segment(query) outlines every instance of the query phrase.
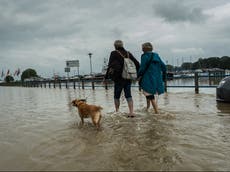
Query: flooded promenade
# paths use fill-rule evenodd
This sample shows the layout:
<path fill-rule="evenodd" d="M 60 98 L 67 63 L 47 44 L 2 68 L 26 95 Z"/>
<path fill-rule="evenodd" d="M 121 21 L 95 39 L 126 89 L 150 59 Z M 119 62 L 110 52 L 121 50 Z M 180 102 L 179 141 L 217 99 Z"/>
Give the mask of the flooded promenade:
<path fill-rule="evenodd" d="M 138 90 L 138 88 L 132 88 L 136 117 L 132 119 L 126 117 L 128 110 L 127 104 L 123 95 L 121 102 L 120 113 L 114 113 L 113 100 L 113 87 L 106 90 L 104 88 L 90 89 L 75 89 L 34 88 L 12 87 L 0 87 L 0 150 L 1 154 L 0 159 L 0 170 L 119 170 L 159 170 L 215 170 L 219 171 L 224 170 L 230 170 L 230 105 L 223 103 L 217 103 L 215 99 L 215 88 L 200 88 L 200 94 L 195 94 L 193 88 L 168 88 L 168 93 L 157 97 L 157 101 L 160 109 L 160 114 L 156 115 L 151 111 L 147 112 L 145 109 L 145 98 Z M 71 106 L 70 101 L 76 98 L 86 98 L 89 104 L 95 104 L 103 107 L 102 127 L 101 131 L 96 131 L 90 120 L 86 120 L 84 127 L 79 126 L 80 119 L 76 108 Z"/>

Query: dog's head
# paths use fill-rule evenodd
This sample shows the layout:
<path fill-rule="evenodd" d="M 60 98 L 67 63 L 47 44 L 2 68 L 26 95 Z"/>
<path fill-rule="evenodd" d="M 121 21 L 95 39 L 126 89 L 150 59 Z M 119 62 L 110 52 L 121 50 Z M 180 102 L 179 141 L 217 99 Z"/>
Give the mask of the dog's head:
<path fill-rule="evenodd" d="M 72 105 L 78 107 L 80 105 L 78 104 L 86 103 L 86 99 L 76 99 L 72 101 Z"/>

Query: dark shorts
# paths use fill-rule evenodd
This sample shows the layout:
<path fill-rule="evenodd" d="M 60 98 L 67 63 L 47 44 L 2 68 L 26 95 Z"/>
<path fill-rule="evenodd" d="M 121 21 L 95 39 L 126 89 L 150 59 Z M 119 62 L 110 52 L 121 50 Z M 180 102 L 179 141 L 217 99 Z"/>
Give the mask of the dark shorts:
<path fill-rule="evenodd" d="M 124 88 L 125 98 L 127 99 L 132 98 L 131 93 L 131 81 L 126 81 L 122 83 L 115 83 L 114 86 L 114 99 L 120 99 L 121 93 Z"/>
<path fill-rule="evenodd" d="M 154 100 L 155 99 L 154 95 L 148 95 L 150 96 L 146 96 L 146 99 L 150 100 Z"/>

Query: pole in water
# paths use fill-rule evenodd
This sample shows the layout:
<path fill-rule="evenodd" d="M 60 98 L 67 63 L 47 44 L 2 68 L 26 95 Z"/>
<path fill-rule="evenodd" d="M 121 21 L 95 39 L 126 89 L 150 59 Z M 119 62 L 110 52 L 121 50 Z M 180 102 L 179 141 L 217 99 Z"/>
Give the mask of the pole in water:
<path fill-rule="evenodd" d="M 195 93 L 198 94 L 199 94 L 199 84 L 198 80 L 199 82 L 198 76 L 198 72 L 195 72 L 195 80 L 194 78 L 195 82 Z"/>

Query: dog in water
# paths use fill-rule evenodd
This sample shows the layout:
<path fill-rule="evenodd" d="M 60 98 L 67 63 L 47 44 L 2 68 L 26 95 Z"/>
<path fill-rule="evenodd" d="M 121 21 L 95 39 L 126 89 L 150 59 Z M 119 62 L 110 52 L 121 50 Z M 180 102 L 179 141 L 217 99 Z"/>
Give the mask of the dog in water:
<path fill-rule="evenodd" d="M 72 105 L 77 107 L 78 108 L 78 112 L 81 119 L 82 125 L 84 124 L 84 118 L 88 118 L 91 117 L 93 123 L 96 127 L 98 130 L 100 127 L 101 113 L 102 107 L 94 105 L 91 105 L 87 104 L 85 99 L 76 99 L 72 101 Z"/>

